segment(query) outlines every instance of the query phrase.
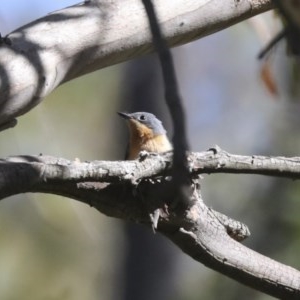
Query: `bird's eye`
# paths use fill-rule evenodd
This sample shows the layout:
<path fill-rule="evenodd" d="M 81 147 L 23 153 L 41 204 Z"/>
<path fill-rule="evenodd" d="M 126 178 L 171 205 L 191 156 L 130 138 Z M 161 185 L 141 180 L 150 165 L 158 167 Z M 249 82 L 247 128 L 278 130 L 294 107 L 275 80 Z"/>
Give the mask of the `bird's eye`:
<path fill-rule="evenodd" d="M 139 118 L 140 121 L 145 121 L 146 117 L 143 115 L 142 114 Z"/>

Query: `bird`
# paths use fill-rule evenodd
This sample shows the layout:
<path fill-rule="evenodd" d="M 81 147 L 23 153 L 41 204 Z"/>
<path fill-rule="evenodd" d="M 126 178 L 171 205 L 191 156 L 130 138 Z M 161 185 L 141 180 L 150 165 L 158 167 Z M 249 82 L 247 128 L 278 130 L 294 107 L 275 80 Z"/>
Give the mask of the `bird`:
<path fill-rule="evenodd" d="M 127 160 L 134 160 L 139 158 L 140 152 L 145 151 L 153 153 L 161 153 L 170 151 L 173 149 L 172 145 L 167 136 L 167 133 L 161 121 L 153 114 L 146 112 L 136 112 L 132 113 L 118 112 L 119 115 L 126 120 L 129 128 L 129 140 L 125 158 Z M 152 211 L 153 210 L 149 211 L 149 215 L 152 226 L 153 231 L 155 234 L 160 216 L 160 208 L 156 208 Z"/>
<path fill-rule="evenodd" d="M 138 158 L 141 151 L 145 151 L 155 153 L 161 153 L 170 151 L 173 149 L 172 145 L 167 136 L 167 133 L 162 123 L 154 114 L 146 112 L 136 112 L 132 113 L 118 112 L 119 116 L 120 116 L 126 120 L 129 128 L 129 140 L 125 160 L 134 160 Z"/>

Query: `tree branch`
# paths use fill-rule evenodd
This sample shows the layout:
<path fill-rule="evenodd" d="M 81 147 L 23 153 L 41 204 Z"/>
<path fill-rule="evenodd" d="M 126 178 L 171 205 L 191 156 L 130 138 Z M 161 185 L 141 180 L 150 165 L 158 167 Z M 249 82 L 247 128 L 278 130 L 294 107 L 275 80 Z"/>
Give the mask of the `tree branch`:
<path fill-rule="evenodd" d="M 172 141 L 173 143 L 173 170 L 172 174 L 173 188 L 167 197 L 176 198 L 177 204 L 184 205 L 189 205 L 190 192 L 188 188 L 190 186 L 189 181 L 189 171 L 187 165 L 187 152 L 189 149 L 186 129 L 185 114 L 181 96 L 180 95 L 173 59 L 171 52 L 163 36 L 162 31 L 158 23 L 156 9 L 150 0 L 142 0 L 144 6 L 147 13 L 149 23 L 153 38 L 153 43 L 158 54 L 162 71 L 165 95 L 165 100 L 171 116 L 173 125 L 173 132 L 174 132 Z M 153 222 L 155 228 L 155 222 Z"/>
<path fill-rule="evenodd" d="M 58 11 L 52 13 L 20 28 L 8 35 L 5 39 L 10 43 L 1 43 L 0 50 L 0 130 L 15 125 L 14 119 L 30 110 L 58 86 L 67 81 L 98 69 L 124 61 L 153 51 L 150 34 L 144 9 L 139 0 L 125 0 L 121 1 L 93 0 Z M 217 0 L 206 0 L 198 1 L 192 0 L 167 2 L 156 0 L 155 4 L 165 39 L 171 47 L 186 43 L 226 28 L 250 17 L 273 8 L 272 0 L 227 0 L 221 2 Z"/>
<path fill-rule="evenodd" d="M 0 199 L 9 196 L 2 192 L 6 186 L 11 186 L 13 194 L 18 194 L 17 188 L 20 182 L 27 184 L 27 190 L 29 187 L 29 179 L 33 183 L 42 182 L 51 183 L 49 182 L 62 183 L 71 182 L 78 183 L 87 181 L 112 183 L 127 182 L 135 184 L 141 180 L 147 178 L 155 177 L 159 175 L 170 175 L 172 163 L 172 153 L 166 153 L 162 155 L 150 153 L 148 156 L 141 156 L 140 160 L 124 161 L 101 161 L 85 162 L 71 161 L 66 159 L 49 156 L 14 156 L 0 160 L 0 177 L 1 181 L 0 190 Z M 245 174 L 254 174 L 281 177 L 296 179 L 300 179 L 300 157 L 281 157 L 259 156 L 254 155 L 250 156 L 237 155 L 228 153 L 217 146 L 203 152 L 191 152 L 188 157 L 188 165 L 191 175 L 218 173 Z"/>
<path fill-rule="evenodd" d="M 140 160 L 132 161 L 114 161 L 74 162 L 64 159 L 47 156 L 31 156 L 11 157 L 0 161 L 0 199 L 19 193 L 30 192 L 40 192 L 58 194 L 78 200 L 94 207 L 106 215 L 145 224 L 150 227 L 149 214 L 158 209 L 160 210 L 160 219 L 158 225 L 158 231 L 165 235 L 190 256 L 207 266 L 224 274 L 238 281 L 268 294 L 283 299 L 300 299 L 300 272 L 257 253 L 239 243 L 239 225 L 227 225 L 237 222 L 227 217 L 231 222 L 224 221 L 224 216 L 207 207 L 201 199 L 198 185 L 194 186 L 194 192 L 191 199 L 192 205 L 184 211 L 172 207 L 172 201 L 168 203 L 161 202 L 162 195 L 167 194 L 171 184 L 167 176 L 172 167 L 172 153 L 167 153 L 163 155 L 155 155 L 141 156 Z M 204 152 L 198 153 L 190 153 L 188 160 L 191 175 L 205 173 L 248 173 L 300 178 L 300 157 L 288 158 L 281 157 L 243 156 L 230 154 L 217 147 Z M 233 233 L 237 229 L 237 235 Z"/>

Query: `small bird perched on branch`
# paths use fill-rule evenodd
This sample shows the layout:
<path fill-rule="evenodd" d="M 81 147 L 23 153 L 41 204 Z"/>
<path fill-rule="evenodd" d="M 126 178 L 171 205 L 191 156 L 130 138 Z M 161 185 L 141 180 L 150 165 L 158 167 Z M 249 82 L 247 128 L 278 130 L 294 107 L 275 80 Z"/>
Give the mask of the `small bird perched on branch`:
<path fill-rule="evenodd" d="M 126 113 L 122 112 L 118 112 L 119 115 L 127 121 L 129 128 L 129 141 L 126 153 L 125 160 L 133 160 L 138 158 L 141 151 L 145 151 L 155 153 L 161 153 L 169 151 L 173 149 L 172 145 L 167 137 L 165 128 L 163 126 L 161 121 L 154 115 L 150 113 L 144 112 Z M 151 210 L 149 211 L 149 215 L 152 225 L 153 231 L 156 231 L 160 215 L 160 209 L 156 207 L 153 211 Z"/>
<path fill-rule="evenodd" d="M 172 146 L 166 134 L 166 131 L 161 122 L 156 116 L 150 113 L 144 112 L 126 113 L 122 112 L 118 112 L 119 115 L 127 121 L 129 128 L 129 142 L 126 154 L 126 160 L 133 160 L 138 158 L 140 152 L 143 151 L 158 153 L 166 152 L 172 150 Z"/>

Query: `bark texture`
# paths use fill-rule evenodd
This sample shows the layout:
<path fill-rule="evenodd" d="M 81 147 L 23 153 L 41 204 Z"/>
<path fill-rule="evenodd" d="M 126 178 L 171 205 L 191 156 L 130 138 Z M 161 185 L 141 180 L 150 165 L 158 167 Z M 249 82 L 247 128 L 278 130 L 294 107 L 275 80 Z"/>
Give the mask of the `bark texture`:
<path fill-rule="evenodd" d="M 188 156 L 191 184 L 193 191 L 190 195 L 190 205 L 186 207 L 168 197 L 170 191 L 173 187 L 168 175 L 172 167 L 172 156 L 170 152 L 164 155 L 141 155 L 140 160 L 132 161 L 119 161 L 73 162 L 63 159 L 46 156 L 35 156 L 12 157 L 0 162 L 0 199 L 11 195 L 26 192 L 41 192 L 57 194 L 78 200 L 94 207 L 106 215 L 151 226 L 151 215 L 159 209 L 160 215 L 157 230 L 171 240 L 187 254 L 203 264 L 228 276 L 238 281 L 268 294 L 283 299 L 300 299 L 300 272 L 293 268 L 282 264 L 260 254 L 244 246 L 239 242 L 249 235 L 247 227 L 243 224 L 221 214 L 206 206 L 201 198 L 199 184 L 196 179 L 198 174 L 217 172 L 269 174 L 297 178 L 300 173 L 300 158 L 262 157 L 231 155 L 217 147 L 202 153 L 192 153 Z M 262 172 L 258 172 L 258 168 L 262 168 Z"/>
<path fill-rule="evenodd" d="M 30 110 L 39 103 L 60 84 L 82 75 L 153 51 L 152 38 L 149 30 L 147 17 L 142 4 L 140 0 L 126 0 L 120 1 L 112 0 L 85 1 L 85 2 L 50 14 L 16 30 L 3 39 L 0 48 L 0 129 L 3 130 L 16 125 L 16 118 Z M 273 8 L 272 0 L 227 0 L 221 2 L 217 0 L 180 0 L 168 1 L 156 0 L 154 2 L 163 34 L 170 47 L 181 45 L 192 41 L 226 28 L 248 18 Z"/>

